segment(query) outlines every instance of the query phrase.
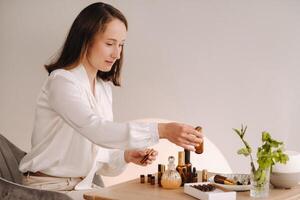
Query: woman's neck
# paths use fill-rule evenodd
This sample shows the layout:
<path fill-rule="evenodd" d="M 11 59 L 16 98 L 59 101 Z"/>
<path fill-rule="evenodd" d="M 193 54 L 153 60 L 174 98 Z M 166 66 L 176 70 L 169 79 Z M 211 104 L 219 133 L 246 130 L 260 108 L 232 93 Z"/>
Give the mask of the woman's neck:
<path fill-rule="evenodd" d="M 97 72 L 98 70 L 91 66 L 89 62 L 88 63 L 87 59 L 84 59 L 82 63 L 87 73 L 91 89 L 91 90 L 94 95 L 94 90 L 95 82 L 97 74 Z"/>

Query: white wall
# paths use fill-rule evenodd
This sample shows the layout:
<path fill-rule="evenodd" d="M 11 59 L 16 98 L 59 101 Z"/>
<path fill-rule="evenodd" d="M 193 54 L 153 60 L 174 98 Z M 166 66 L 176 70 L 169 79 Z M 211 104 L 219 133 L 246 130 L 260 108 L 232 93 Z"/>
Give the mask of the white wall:
<path fill-rule="evenodd" d="M 121 121 L 149 117 L 165 118 L 203 126 L 206 134 L 222 151 L 231 164 L 234 171 L 248 171 L 248 160 L 236 155 L 236 150 L 242 145 L 237 136 L 233 134 L 232 128 L 244 123 L 248 125 L 248 141 L 256 146 L 260 143 L 260 131 L 267 130 L 275 137 L 286 142 L 287 148 L 300 151 L 298 122 L 300 117 L 300 86 L 298 78 L 300 74 L 300 1 L 294 0 L 247 0 L 208 1 L 200 0 L 151 0 L 122 0 L 118 1 L 107 1 L 123 11 L 129 22 L 129 33 L 125 50 L 126 57 L 123 72 L 123 87 L 114 90 L 114 111 L 116 120 Z M 0 0 L 0 122 L 0 132 L 25 150 L 30 150 L 30 137 L 33 123 L 35 100 L 43 81 L 47 75 L 43 67 L 61 46 L 72 23 L 78 13 L 92 1 L 76 0 L 48 1 L 30 0 L 26 1 L 8 0 Z"/>

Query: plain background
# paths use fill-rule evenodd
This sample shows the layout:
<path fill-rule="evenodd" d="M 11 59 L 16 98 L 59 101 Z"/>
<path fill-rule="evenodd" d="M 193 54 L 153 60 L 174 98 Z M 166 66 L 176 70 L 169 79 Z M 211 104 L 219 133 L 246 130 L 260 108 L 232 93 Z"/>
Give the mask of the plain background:
<path fill-rule="evenodd" d="M 195 126 L 200 125 L 204 127 L 205 134 L 218 146 L 230 163 L 234 172 L 247 172 L 249 168 L 249 160 L 236 154 L 237 149 L 243 145 L 231 129 L 240 127 L 242 123 L 248 125 L 247 140 L 256 148 L 260 143 L 261 131 L 267 130 L 276 138 L 285 142 L 287 149 L 300 151 L 299 138 L 300 100 L 300 36 L 300 1 L 294 0 L 176 0 L 121 0 L 119 1 L 107 1 L 122 11 L 129 21 L 129 30 L 125 48 L 125 59 L 121 88 L 114 88 L 114 113 L 116 121 L 125 121 L 134 119 L 151 117 L 162 118 L 185 122 Z M 0 0 L 0 132 L 24 150 L 30 151 L 30 140 L 34 116 L 36 98 L 47 74 L 43 67 L 58 51 L 62 45 L 74 19 L 83 8 L 95 1 L 75 0 L 44 1 L 36 0 L 20 1 L 14 0 Z"/>

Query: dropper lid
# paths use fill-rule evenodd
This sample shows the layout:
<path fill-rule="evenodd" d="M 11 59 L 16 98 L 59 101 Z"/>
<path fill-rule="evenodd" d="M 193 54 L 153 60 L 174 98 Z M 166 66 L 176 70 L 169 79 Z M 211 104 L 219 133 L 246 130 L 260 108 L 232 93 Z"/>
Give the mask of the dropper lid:
<path fill-rule="evenodd" d="M 185 159 L 185 164 L 189 164 L 190 162 L 190 151 L 186 149 L 184 149 Z"/>
<path fill-rule="evenodd" d="M 169 156 L 168 159 L 169 164 L 168 165 L 168 170 L 175 170 L 175 163 L 174 165 L 175 158 L 173 156 Z"/>

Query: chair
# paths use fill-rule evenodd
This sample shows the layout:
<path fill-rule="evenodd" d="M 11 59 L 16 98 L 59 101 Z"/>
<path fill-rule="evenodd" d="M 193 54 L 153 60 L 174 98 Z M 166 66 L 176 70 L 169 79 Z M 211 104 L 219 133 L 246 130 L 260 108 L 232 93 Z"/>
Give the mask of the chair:
<path fill-rule="evenodd" d="M 157 172 L 157 167 L 159 163 L 167 165 L 168 161 L 168 156 L 174 156 L 176 160 L 176 165 L 177 163 L 178 151 L 183 151 L 183 148 L 175 145 L 167 140 L 161 139 L 159 143 L 151 147 L 158 151 L 158 156 L 155 162 L 151 165 L 146 167 L 138 166 L 130 163 L 126 170 L 120 175 L 116 177 L 112 177 L 102 176 L 105 186 L 109 186 L 126 181 L 133 179 L 138 178 L 140 174 L 151 174 Z M 230 166 L 222 153 L 217 146 L 212 143 L 206 136 L 204 139 L 204 154 L 196 154 L 191 151 L 191 162 L 193 166 L 197 168 L 197 170 L 206 169 L 213 172 L 226 173 L 232 173 Z M 136 121 L 143 122 L 158 122 L 165 123 L 170 122 L 169 120 L 159 119 L 143 119 Z"/>
<path fill-rule="evenodd" d="M 44 190 L 33 189 L 22 185 L 22 173 L 18 169 L 19 163 L 20 161 L 26 153 L 7 140 L 4 136 L 0 134 L 0 199 L 3 200 L 54 200 L 52 199 L 59 200 L 71 200 L 71 198 L 65 194 L 57 192 Z"/>

